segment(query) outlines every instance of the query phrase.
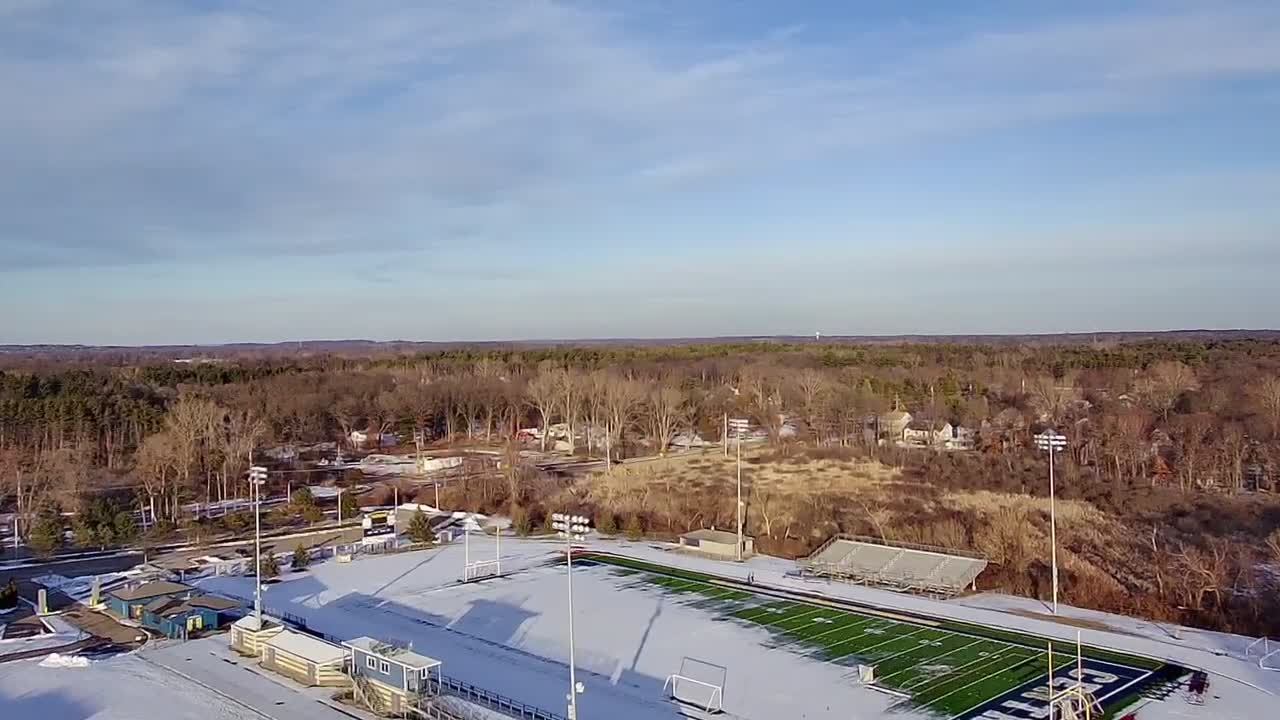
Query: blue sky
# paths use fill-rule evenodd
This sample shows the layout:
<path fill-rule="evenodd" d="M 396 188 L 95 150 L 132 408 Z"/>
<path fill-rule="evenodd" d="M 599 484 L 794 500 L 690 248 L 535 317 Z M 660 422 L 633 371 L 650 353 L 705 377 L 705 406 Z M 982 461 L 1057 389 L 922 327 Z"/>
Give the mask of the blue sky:
<path fill-rule="evenodd" d="M 129 344 L 352 338 L 441 340 L 773 334 L 999 333 L 1280 326 L 1280 6 L 1273 2 L 1040 3 L 675 1 L 187 2 L 0 0 L 0 341 Z"/>

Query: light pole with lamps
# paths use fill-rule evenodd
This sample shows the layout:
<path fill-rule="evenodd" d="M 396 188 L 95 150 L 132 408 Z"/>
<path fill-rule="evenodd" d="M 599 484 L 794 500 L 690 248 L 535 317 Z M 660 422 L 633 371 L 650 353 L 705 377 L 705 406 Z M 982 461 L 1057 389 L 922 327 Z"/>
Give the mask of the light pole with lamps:
<path fill-rule="evenodd" d="M 249 473 L 249 479 L 253 494 L 255 521 L 255 616 L 258 631 L 262 629 L 261 574 L 260 516 L 260 488 L 266 481 L 268 470 L 263 466 L 251 466 Z"/>
<path fill-rule="evenodd" d="M 1051 552 L 1053 612 L 1056 616 L 1058 612 L 1059 580 L 1057 558 L 1054 456 L 1067 446 L 1067 438 L 1052 429 L 1048 429 L 1034 437 L 1037 448 L 1047 452 L 1049 457 L 1049 479 L 1051 534 Z"/>
<path fill-rule="evenodd" d="M 590 529 L 590 519 L 584 516 L 556 513 L 552 515 L 552 527 L 558 531 L 558 535 L 566 539 L 566 555 L 568 583 L 568 623 L 570 691 L 567 698 L 569 702 L 568 711 L 568 720 L 577 720 L 577 696 L 583 692 L 583 686 L 576 681 L 573 614 L 572 568 L 572 545 L 575 540 L 580 541 L 585 540 L 585 535 Z"/>
<path fill-rule="evenodd" d="M 736 462 L 736 477 L 737 495 L 736 514 L 737 533 L 736 556 L 737 561 L 741 562 L 743 558 L 742 552 L 743 546 L 743 511 L 742 488 L 741 457 L 741 449 L 742 439 L 748 428 L 748 420 L 741 418 L 727 419 L 728 428 L 735 434 L 737 455 Z"/>

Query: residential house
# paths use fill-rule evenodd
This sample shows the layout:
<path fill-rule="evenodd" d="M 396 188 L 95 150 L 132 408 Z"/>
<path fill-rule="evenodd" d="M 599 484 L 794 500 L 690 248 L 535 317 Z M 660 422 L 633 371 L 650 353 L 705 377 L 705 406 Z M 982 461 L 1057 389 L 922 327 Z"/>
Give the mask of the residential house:
<path fill-rule="evenodd" d="M 903 440 L 905 431 L 913 420 L 911 413 L 901 410 L 894 410 L 879 415 L 876 419 L 877 430 L 880 436 L 891 443 Z"/>
<path fill-rule="evenodd" d="M 950 450 L 973 450 L 976 446 L 977 438 L 977 434 L 974 429 L 958 425 L 952 427 L 952 436 L 946 440 L 945 447 Z"/>
<path fill-rule="evenodd" d="M 368 637 L 360 637 L 343 643 L 352 653 L 348 663 L 349 672 L 355 683 L 355 692 L 372 696 L 368 698 L 385 713 L 395 715 L 401 714 L 409 707 L 415 707 L 422 696 L 431 692 L 434 683 L 438 683 L 442 662 L 414 652 L 410 649 Z"/>
<path fill-rule="evenodd" d="M 945 445 L 953 437 L 954 429 L 950 422 L 923 418 L 915 418 L 910 421 L 903 431 L 903 442 L 911 445 L 932 447 Z"/>

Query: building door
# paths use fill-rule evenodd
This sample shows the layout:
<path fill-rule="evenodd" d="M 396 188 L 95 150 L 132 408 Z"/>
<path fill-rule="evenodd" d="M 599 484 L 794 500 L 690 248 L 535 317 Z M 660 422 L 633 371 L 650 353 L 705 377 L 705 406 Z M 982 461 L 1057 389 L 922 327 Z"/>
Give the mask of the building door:
<path fill-rule="evenodd" d="M 190 632 L 202 629 L 202 616 L 198 615 L 187 617 L 187 631 Z"/>

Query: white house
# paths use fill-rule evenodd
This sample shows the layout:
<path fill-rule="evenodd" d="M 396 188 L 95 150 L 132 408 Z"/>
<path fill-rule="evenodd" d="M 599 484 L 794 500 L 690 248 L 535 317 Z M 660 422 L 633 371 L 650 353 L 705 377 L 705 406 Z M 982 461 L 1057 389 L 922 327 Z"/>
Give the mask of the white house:
<path fill-rule="evenodd" d="M 913 417 L 908 411 L 894 410 L 881 414 L 876 420 L 880 432 L 891 442 L 902 440 L 904 436 L 904 432 L 912 421 Z"/>
<path fill-rule="evenodd" d="M 907 444 L 921 446 L 943 446 L 949 441 L 953 439 L 954 429 L 951 423 L 945 421 L 940 424 L 936 424 L 928 420 L 918 419 L 910 422 L 903 431 L 903 441 Z"/>

